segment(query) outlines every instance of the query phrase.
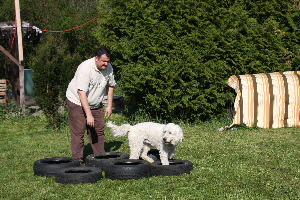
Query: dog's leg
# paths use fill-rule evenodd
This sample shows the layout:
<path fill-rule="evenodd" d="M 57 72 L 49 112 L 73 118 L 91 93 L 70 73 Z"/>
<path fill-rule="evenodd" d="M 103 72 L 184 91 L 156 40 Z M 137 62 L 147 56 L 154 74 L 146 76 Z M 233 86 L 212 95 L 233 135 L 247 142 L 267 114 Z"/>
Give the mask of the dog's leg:
<path fill-rule="evenodd" d="M 152 146 L 148 144 L 144 144 L 141 155 L 141 158 L 151 163 L 155 161 L 151 158 L 149 157 L 148 156 L 147 154 L 151 147 Z"/>
<path fill-rule="evenodd" d="M 162 165 L 169 165 L 168 154 L 168 148 L 164 146 L 160 149 L 159 150 L 160 154 L 160 158 Z"/>
<path fill-rule="evenodd" d="M 173 159 L 175 156 L 175 146 L 171 146 L 170 148 L 169 146 L 169 154 L 168 152 L 169 156 L 168 155 L 169 159 Z"/>
<path fill-rule="evenodd" d="M 139 147 L 139 149 L 130 147 L 130 159 L 139 159 L 140 154 L 141 150 Z"/>
<path fill-rule="evenodd" d="M 138 142 L 132 138 L 129 137 L 130 154 L 130 159 L 139 159 L 143 146 L 143 143 L 142 142 Z"/>

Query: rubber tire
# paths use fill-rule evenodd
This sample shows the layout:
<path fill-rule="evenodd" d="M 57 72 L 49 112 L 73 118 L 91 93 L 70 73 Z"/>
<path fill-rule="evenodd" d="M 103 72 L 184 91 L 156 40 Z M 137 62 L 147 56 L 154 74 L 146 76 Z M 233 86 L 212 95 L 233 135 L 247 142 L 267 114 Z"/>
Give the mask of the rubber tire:
<path fill-rule="evenodd" d="M 148 154 L 149 158 L 150 157 L 155 161 L 160 161 L 160 159 L 159 150 L 155 149 L 150 149 L 147 154 Z"/>
<path fill-rule="evenodd" d="M 108 163 L 112 161 L 112 160 L 127 159 L 129 158 L 129 155 L 125 153 L 121 152 L 102 152 L 104 153 L 92 154 L 88 156 L 87 156 L 85 160 L 86 166 L 90 166 L 99 168 L 104 171 L 106 171 L 107 162 Z"/>
<path fill-rule="evenodd" d="M 70 184 L 89 183 L 95 183 L 100 180 L 102 179 L 102 170 L 98 168 L 94 167 L 91 167 L 82 166 L 78 167 L 75 167 L 65 168 L 58 171 L 56 175 L 55 174 L 56 179 L 55 179 L 57 183 Z"/>
<path fill-rule="evenodd" d="M 159 150 L 155 149 L 150 149 L 147 154 L 147 156 L 151 158 L 155 161 L 160 161 L 160 159 Z M 144 160 L 140 157 L 139 158 L 140 160 Z"/>
<path fill-rule="evenodd" d="M 68 157 L 53 157 L 51 158 L 46 158 L 35 161 L 33 166 L 34 174 L 34 175 L 50 177 L 51 176 L 55 176 L 58 170 L 68 167 L 73 167 L 80 166 L 80 162 L 76 159 L 75 159 Z"/>
<path fill-rule="evenodd" d="M 137 179 L 135 180 L 145 177 L 150 177 L 151 175 L 151 166 L 149 162 L 143 160 L 133 159 L 123 159 L 119 160 L 115 160 L 110 163 L 108 163 L 107 168 L 105 172 L 105 177 L 114 180 L 122 180 Z"/>
<path fill-rule="evenodd" d="M 156 161 L 152 163 L 151 164 L 151 175 L 154 176 L 172 176 L 176 175 L 185 174 L 183 173 L 189 174 L 190 172 L 193 168 L 193 163 L 189 161 L 185 160 L 174 159 L 170 159 L 169 161 L 169 165 L 162 165 L 160 161 Z"/>

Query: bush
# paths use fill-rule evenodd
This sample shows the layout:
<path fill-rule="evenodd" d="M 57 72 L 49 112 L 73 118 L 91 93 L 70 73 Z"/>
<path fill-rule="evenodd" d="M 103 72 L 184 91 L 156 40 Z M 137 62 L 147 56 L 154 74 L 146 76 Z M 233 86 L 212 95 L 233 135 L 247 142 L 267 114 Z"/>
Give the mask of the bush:
<path fill-rule="evenodd" d="M 60 128 L 60 120 L 62 116 L 62 112 L 59 112 L 59 108 L 65 104 L 65 93 L 68 83 L 73 75 L 79 61 L 80 57 L 75 54 L 71 55 L 66 49 L 66 43 L 62 40 L 55 39 L 52 35 L 48 35 L 44 43 L 43 43 L 38 47 L 36 59 L 30 63 L 30 65 L 34 71 L 33 75 L 34 89 L 34 98 L 37 104 L 40 106 L 55 131 Z M 58 48 L 57 43 L 61 44 Z"/>
<path fill-rule="evenodd" d="M 28 112 L 28 111 L 23 108 L 16 105 L 12 103 L 0 103 L 0 119 L 12 118 L 19 117 L 25 117 Z"/>
<path fill-rule="evenodd" d="M 200 1 L 190 1 L 176 0 L 162 1 L 152 0 L 148 1 L 104 0 L 101 6 L 108 11 L 100 16 L 98 29 L 95 33 L 96 37 L 105 45 L 109 46 L 115 58 L 113 63 L 115 67 L 118 81 L 124 91 L 127 102 L 131 102 L 128 111 L 134 111 L 141 108 L 155 116 L 160 116 L 165 119 L 184 119 L 192 121 L 196 119 L 207 119 L 213 116 L 223 113 L 226 100 L 233 98 L 232 92 L 226 86 L 227 79 L 234 74 L 239 74 L 294 70 L 299 69 L 299 48 L 297 35 L 299 36 L 299 24 L 296 24 L 298 10 L 291 3 L 283 1 L 271 1 L 258 3 L 254 1 L 241 2 L 233 1 L 216 1 L 212 0 Z"/>
<path fill-rule="evenodd" d="M 71 0 L 53 1 L 42 1 L 20 0 L 21 14 L 22 21 L 29 22 L 34 26 L 38 27 L 43 30 L 43 33 L 37 36 L 35 31 L 29 32 L 24 38 L 23 46 L 25 67 L 30 68 L 34 70 L 33 79 L 35 92 L 34 97 L 37 103 L 44 111 L 54 129 L 58 129 L 60 125 L 60 114 L 57 109 L 63 104 L 65 98 L 65 92 L 68 84 L 74 74 L 77 67 L 82 61 L 93 55 L 93 51 L 98 47 L 97 41 L 92 35 L 92 30 L 95 25 L 95 21 L 89 21 L 98 15 L 97 0 L 87 0 L 75 1 Z M 0 21 L 5 22 L 14 22 L 14 2 L 10 0 L 4 0 L 0 2 Z M 5 73 L 4 67 L 0 71 L 0 77 L 9 78 L 9 73 Z M 9 41 L 3 40 L 0 44 L 9 50 Z M 5 58 L 0 56 L 0 63 L 5 63 Z M 81 27 L 82 23 L 85 27 Z"/>

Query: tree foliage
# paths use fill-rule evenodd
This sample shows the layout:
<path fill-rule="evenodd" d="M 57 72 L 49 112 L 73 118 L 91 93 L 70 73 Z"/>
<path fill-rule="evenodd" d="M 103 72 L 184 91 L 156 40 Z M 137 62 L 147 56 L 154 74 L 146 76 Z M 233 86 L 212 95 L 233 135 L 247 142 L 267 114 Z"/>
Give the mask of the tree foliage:
<path fill-rule="evenodd" d="M 44 0 L 37 1 L 29 0 L 20 0 L 21 20 L 27 22 L 43 30 L 40 40 L 27 40 L 24 37 L 24 58 L 25 68 L 29 68 L 33 69 L 34 95 L 34 99 L 44 112 L 54 129 L 58 129 L 60 125 L 60 120 L 59 106 L 64 105 L 65 99 L 65 94 L 67 86 L 74 74 L 78 65 L 84 60 L 92 56 L 95 48 L 99 46 L 97 41 L 92 34 L 93 29 L 96 25 L 95 21 L 77 29 L 76 28 L 97 16 L 99 12 L 96 0 L 58 0 L 60 1 Z M 4 0 L 0 2 L 0 7 L 4 12 L 0 14 L 0 20 L 14 22 L 14 3 L 10 0 Z M 51 32 L 53 31 L 62 31 L 64 32 Z M 65 31 L 71 29 L 71 31 Z"/>
<path fill-rule="evenodd" d="M 300 54 L 299 49 L 299 7 L 294 6 L 294 1 L 277 0 L 262 1 L 240 0 L 206 0 L 202 1 L 190 0 L 151 0 L 147 1 L 139 0 L 128 1 L 124 0 L 103 0 L 101 6 L 107 11 L 98 19 L 99 25 L 94 35 L 112 50 L 115 57 L 114 62 L 120 84 L 124 91 L 128 102 L 133 105 L 129 109 L 142 108 L 154 115 L 158 115 L 166 119 L 205 119 L 223 112 L 226 100 L 232 98 L 232 93 L 226 86 L 227 79 L 234 74 L 256 73 L 292 70 L 298 70 Z"/>
<path fill-rule="evenodd" d="M 39 45 L 37 51 L 38 49 L 39 55 L 29 64 L 34 71 L 33 81 L 35 85 L 34 86 L 34 98 L 36 102 L 41 108 L 55 131 L 60 128 L 61 122 L 62 113 L 60 107 L 65 105 L 65 92 L 67 87 L 68 81 L 74 73 L 75 68 L 76 64 L 80 62 L 80 58 L 79 54 L 71 54 L 70 51 L 66 51 L 67 42 L 61 39 L 56 38 L 51 35 L 47 35 L 46 42 Z M 60 45 L 56 46 L 58 42 Z"/>
<path fill-rule="evenodd" d="M 300 1 L 288 0 L 269 0 L 265 1 L 243 0 L 205 0 L 201 1 L 191 0 L 133 0 L 129 1 L 123 0 L 61 0 L 57 1 L 43 0 L 39 1 L 27 0 L 20 0 L 21 6 L 21 19 L 45 30 L 66 30 L 80 25 L 96 16 L 101 12 L 97 25 L 93 22 L 81 28 L 61 33 L 55 33 L 44 31 L 39 42 L 31 40 L 24 42 L 24 55 L 25 67 L 34 69 L 35 98 L 42 109 L 54 112 L 48 116 L 57 116 L 57 99 L 63 100 L 66 88 L 73 75 L 78 64 L 83 60 L 91 56 L 93 50 L 101 44 L 111 49 L 114 57 L 113 63 L 119 84 L 124 92 L 129 106 L 129 111 L 134 111 L 138 108 L 142 108 L 154 116 L 159 116 L 165 119 L 182 119 L 187 120 L 206 119 L 223 112 L 226 100 L 234 98 L 231 92 L 226 86 L 227 79 L 234 74 L 255 73 L 294 70 L 299 70 L 300 62 L 299 34 L 300 20 Z M 0 21 L 14 21 L 14 3 L 10 0 L 1 0 L 0 5 Z M 1 62 L 5 59 L 0 58 Z"/>

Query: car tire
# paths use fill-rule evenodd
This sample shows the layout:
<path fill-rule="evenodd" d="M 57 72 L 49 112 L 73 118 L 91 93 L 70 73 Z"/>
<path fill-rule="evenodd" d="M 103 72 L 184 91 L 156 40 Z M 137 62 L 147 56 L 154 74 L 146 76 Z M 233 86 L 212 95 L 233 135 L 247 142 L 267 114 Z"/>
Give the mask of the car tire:
<path fill-rule="evenodd" d="M 95 183 L 100 180 L 102 179 L 102 170 L 98 168 L 94 167 L 91 167 L 82 166 L 78 167 L 74 167 L 66 168 L 59 170 L 55 176 L 55 179 L 57 183 L 70 184 L 89 183 Z"/>
<path fill-rule="evenodd" d="M 159 150 L 155 149 L 150 149 L 147 154 L 148 158 L 149 157 L 155 161 L 159 161 L 160 159 Z M 140 157 L 139 158 L 140 160 L 144 160 Z"/>
<path fill-rule="evenodd" d="M 176 175 L 185 174 L 183 173 L 189 174 L 190 172 L 193 168 L 193 163 L 189 161 L 185 160 L 174 159 L 170 159 L 169 161 L 169 165 L 162 165 L 160 161 L 156 161 L 152 163 L 151 164 L 151 175 L 154 176 L 172 176 Z"/>
<path fill-rule="evenodd" d="M 104 171 L 106 170 L 107 163 L 111 162 L 112 160 L 127 159 L 129 158 L 129 155 L 125 153 L 121 152 L 102 152 L 104 153 L 92 154 L 88 156 L 87 156 L 85 160 L 86 166 L 90 166 L 99 168 Z"/>
<path fill-rule="evenodd" d="M 80 162 L 76 159 L 68 157 L 54 157 L 50 158 L 46 158 L 35 161 L 33 166 L 34 174 L 34 175 L 50 177 L 51 176 L 55 176 L 58 170 L 68 167 L 73 167 L 80 166 Z"/>
<path fill-rule="evenodd" d="M 119 160 L 115 160 L 109 163 L 108 162 L 107 168 L 105 172 L 105 177 L 114 180 L 120 180 L 139 179 L 145 177 L 150 177 L 151 175 L 151 166 L 149 162 L 143 160 L 133 159 L 121 159 Z"/>
<path fill-rule="evenodd" d="M 147 155 L 155 161 L 160 161 L 160 159 L 159 150 L 155 149 L 150 149 L 147 154 Z"/>

